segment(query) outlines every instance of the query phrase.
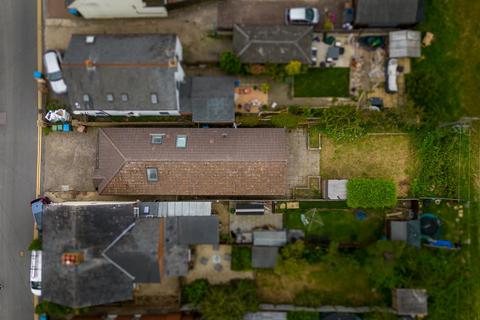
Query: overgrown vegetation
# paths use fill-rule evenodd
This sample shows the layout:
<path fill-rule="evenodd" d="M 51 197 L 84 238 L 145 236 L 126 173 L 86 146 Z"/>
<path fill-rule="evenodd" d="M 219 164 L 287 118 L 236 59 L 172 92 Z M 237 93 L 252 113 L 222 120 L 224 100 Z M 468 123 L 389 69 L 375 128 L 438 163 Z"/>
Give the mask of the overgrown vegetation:
<path fill-rule="evenodd" d="M 289 311 L 287 314 L 287 320 L 318 320 L 321 318 L 318 312 L 295 311 Z"/>
<path fill-rule="evenodd" d="M 395 206 L 397 200 L 395 183 L 393 181 L 381 179 L 371 179 L 357 178 L 355 179 L 350 179 L 347 183 L 347 203 L 349 207 L 356 208 L 387 208 Z"/>
<path fill-rule="evenodd" d="M 303 74 L 297 74 L 294 79 L 294 97 L 349 97 L 350 69 L 348 68 L 330 68 L 324 69 L 316 68 L 312 68 Z"/>
<path fill-rule="evenodd" d="M 29 251 L 37 251 L 42 250 L 42 244 L 41 240 L 37 238 L 38 239 L 33 239 L 28 248 Z"/>
<path fill-rule="evenodd" d="M 288 76 L 295 76 L 301 73 L 302 69 L 302 64 L 300 61 L 294 60 L 292 61 L 290 61 L 285 67 L 285 71 Z"/>
<path fill-rule="evenodd" d="M 202 315 L 202 319 L 209 320 L 239 320 L 243 319 L 244 314 L 248 312 L 255 312 L 258 307 L 258 302 L 256 292 L 256 287 L 254 282 L 247 280 L 241 280 L 233 281 L 229 284 L 219 285 L 210 285 L 204 280 L 198 280 L 190 284 L 182 287 L 182 298 L 184 303 L 191 303 L 197 306 Z"/>
<path fill-rule="evenodd" d="M 222 53 L 220 57 L 220 68 L 227 72 L 228 73 L 233 75 L 237 75 L 246 74 L 247 70 L 245 66 L 241 62 L 234 52 L 230 51 L 229 51 Z"/>
<path fill-rule="evenodd" d="M 44 300 L 35 306 L 35 313 L 40 315 L 41 314 L 46 314 L 52 317 L 64 318 L 69 315 L 79 315 L 87 313 L 89 310 L 89 308 L 79 308 L 77 309 L 68 307 Z"/>
<path fill-rule="evenodd" d="M 231 264 L 231 269 L 235 271 L 240 271 L 251 270 L 252 268 L 251 264 L 252 254 L 251 248 L 246 246 L 239 246 L 237 245 L 232 247 Z"/>
<path fill-rule="evenodd" d="M 272 125 L 276 127 L 296 128 L 298 125 L 306 120 L 304 117 L 287 113 L 282 113 L 272 116 L 271 121 Z"/>

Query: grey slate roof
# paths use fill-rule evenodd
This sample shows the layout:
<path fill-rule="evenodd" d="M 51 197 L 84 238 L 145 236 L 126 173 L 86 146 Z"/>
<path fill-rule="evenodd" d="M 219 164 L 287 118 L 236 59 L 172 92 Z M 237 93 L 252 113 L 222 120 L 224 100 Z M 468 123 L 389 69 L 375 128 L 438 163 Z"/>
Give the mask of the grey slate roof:
<path fill-rule="evenodd" d="M 423 0 L 356 0 L 355 20 L 354 24 L 359 27 L 370 27 L 374 28 L 389 27 L 397 27 L 414 25 L 422 19 L 423 11 Z"/>
<path fill-rule="evenodd" d="M 165 224 L 164 236 L 165 234 L 164 267 L 165 275 L 169 277 L 176 276 L 185 276 L 188 271 L 188 249 L 189 245 L 202 244 L 219 244 L 219 222 L 217 216 L 180 216 L 178 217 L 166 217 Z"/>
<path fill-rule="evenodd" d="M 257 230 L 259 231 L 253 231 L 253 242 L 254 246 L 282 246 L 286 244 L 287 242 L 287 234 L 286 230 L 276 231 Z"/>
<path fill-rule="evenodd" d="M 393 240 L 405 241 L 405 242 L 416 247 L 421 247 L 421 228 L 419 220 L 410 220 L 408 221 L 390 221 L 390 239 Z"/>
<path fill-rule="evenodd" d="M 68 98 L 73 110 L 177 110 L 178 108 L 174 75 L 177 68 L 169 63 L 175 59 L 176 35 L 170 34 L 136 34 L 132 35 L 95 35 L 95 43 L 87 44 L 85 40 L 86 35 L 73 35 L 62 64 L 64 77 L 68 87 Z M 94 70 L 87 70 L 85 60 L 92 60 L 95 65 Z M 158 103 L 152 103 L 150 94 L 157 94 Z M 107 94 L 111 94 L 115 97 L 113 102 L 107 101 Z M 84 97 L 86 93 L 90 98 L 90 103 L 84 103 Z M 122 101 L 121 97 L 124 93 L 128 95 L 128 101 Z"/>
<path fill-rule="evenodd" d="M 65 205 L 49 205 L 43 215 L 43 254 L 42 269 L 43 281 L 42 295 L 45 300 L 72 307 L 80 307 L 103 304 L 119 301 L 132 299 L 133 279 L 123 271 L 108 260 L 102 253 L 123 231 L 134 223 L 133 204 L 119 204 L 117 205 L 98 205 L 94 206 L 78 205 L 71 206 Z M 66 266 L 61 263 L 62 253 L 80 250 L 86 250 L 85 261 L 77 266 Z"/>
<path fill-rule="evenodd" d="M 192 112 L 192 121 L 200 123 L 231 123 L 235 121 L 234 90 L 235 77 L 190 77 L 182 87 L 180 91 L 181 97 L 181 112 Z"/>
<path fill-rule="evenodd" d="M 274 268 L 276 265 L 279 249 L 278 247 L 269 247 L 257 246 L 253 246 L 252 251 L 252 268 Z"/>
<path fill-rule="evenodd" d="M 392 294 L 393 304 L 393 308 L 396 309 L 398 315 L 413 316 L 411 317 L 420 316 L 426 316 L 428 313 L 428 297 L 426 289 L 411 289 L 401 288 L 399 289 L 394 289 Z"/>
<path fill-rule="evenodd" d="M 312 56 L 311 52 L 312 44 L 313 27 L 309 26 L 247 26 L 235 24 L 233 32 L 233 39 L 234 51 L 241 61 L 245 63 L 288 63 L 293 60 L 297 60 L 307 64 L 312 63 Z"/>

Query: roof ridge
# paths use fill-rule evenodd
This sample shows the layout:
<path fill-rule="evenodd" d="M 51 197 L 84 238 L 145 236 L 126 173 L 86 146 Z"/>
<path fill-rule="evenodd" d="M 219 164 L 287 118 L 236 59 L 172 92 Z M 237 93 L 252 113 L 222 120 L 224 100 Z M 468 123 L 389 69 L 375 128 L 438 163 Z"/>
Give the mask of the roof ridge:
<path fill-rule="evenodd" d="M 118 242 L 135 226 L 135 222 L 131 224 L 125 229 L 103 250 L 101 255 L 108 261 L 117 268 L 133 280 L 136 278 L 132 275 L 107 255 L 107 251 L 108 251 Z"/>
<path fill-rule="evenodd" d="M 123 160 L 121 165 L 117 168 L 113 174 L 108 177 L 104 177 L 103 181 L 100 184 L 99 188 L 99 192 L 102 192 L 111 181 L 116 175 L 124 166 L 127 161 L 126 157 L 125 156 L 116 145 L 107 133 L 101 128 L 99 132 L 109 143 L 120 156 Z M 100 142 L 100 138 L 99 136 L 98 143 L 99 144 Z"/>

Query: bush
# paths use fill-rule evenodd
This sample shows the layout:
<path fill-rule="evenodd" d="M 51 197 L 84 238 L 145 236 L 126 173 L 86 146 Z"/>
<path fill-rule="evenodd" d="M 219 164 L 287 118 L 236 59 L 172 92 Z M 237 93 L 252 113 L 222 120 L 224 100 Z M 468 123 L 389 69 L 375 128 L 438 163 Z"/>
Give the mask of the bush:
<path fill-rule="evenodd" d="M 29 251 L 37 251 L 42 250 L 42 244 L 41 240 L 37 238 L 38 239 L 33 239 L 28 248 Z"/>
<path fill-rule="evenodd" d="M 208 292 L 200 306 L 201 318 L 205 320 L 242 320 L 245 313 L 258 311 L 258 302 L 256 294 L 256 287 L 254 281 L 244 280 L 239 280 L 226 285 L 211 286 Z"/>
<path fill-rule="evenodd" d="M 287 316 L 287 320 L 316 320 L 320 319 L 320 316 L 318 312 L 297 311 L 288 311 Z"/>
<path fill-rule="evenodd" d="M 354 208 L 386 208 L 395 206 L 397 201 L 396 196 L 396 187 L 393 181 L 381 179 L 352 179 L 347 182 L 347 206 Z"/>
<path fill-rule="evenodd" d="M 228 73 L 233 75 L 244 74 L 246 73 L 246 69 L 244 65 L 240 62 L 239 58 L 231 51 L 227 51 L 227 52 L 222 53 L 220 59 L 220 68 L 221 68 Z"/>
<path fill-rule="evenodd" d="M 302 65 L 300 61 L 299 61 L 294 60 L 290 62 L 285 66 L 285 70 L 286 74 L 290 76 L 294 76 L 300 74 L 302 70 Z"/>
<path fill-rule="evenodd" d="M 271 120 L 272 124 L 276 127 L 291 128 L 296 128 L 302 122 L 306 121 L 306 119 L 305 118 L 301 116 L 297 116 L 289 113 L 279 113 L 281 114 L 274 115 Z"/>
<path fill-rule="evenodd" d="M 182 303 L 191 303 L 195 305 L 199 305 L 203 300 L 210 286 L 207 280 L 203 279 L 200 279 L 182 287 Z"/>
<path fill-rule="evenodd" d="M 284 65 L 278 64 L 266 64 L 266 73 L 275 81 L 280 81 L 278 82 L 284 81 L 287 76 Z"/>
<path fill-rule="evenodd" d="M 232 248 L 232 252 L 231 269 L 235 271 L 239 271 L 250 270 L 252 269 L 251 263 L 252 257 L 252 252 L 250 247 L 244 246 L 233 246 Z"/>
<path fill-rule="evenodd" d="M 64 318 L 68 315 L 74 314 L 77 315 L 83 314 L 89 311 L 89 308 L 82 308 L 76 309 L 66 306 L 61 305 L 51 302 L 45 300 L 35 306 L 35 314 L 46 314 L 52 317 Z"/>

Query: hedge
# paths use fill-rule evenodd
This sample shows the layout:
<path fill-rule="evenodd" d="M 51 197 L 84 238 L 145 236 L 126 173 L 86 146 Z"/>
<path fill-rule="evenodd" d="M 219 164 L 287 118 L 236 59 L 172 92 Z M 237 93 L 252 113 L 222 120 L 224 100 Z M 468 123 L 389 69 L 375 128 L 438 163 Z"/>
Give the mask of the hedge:
<path fill-rule="evenodd" d="M 381 179 L 350 179 L 347 184 L 347 206 L 354 208 L 386 208 L 395 206 L 397 201 L 396 196 L 396 186 L 393 181 Z"/>

